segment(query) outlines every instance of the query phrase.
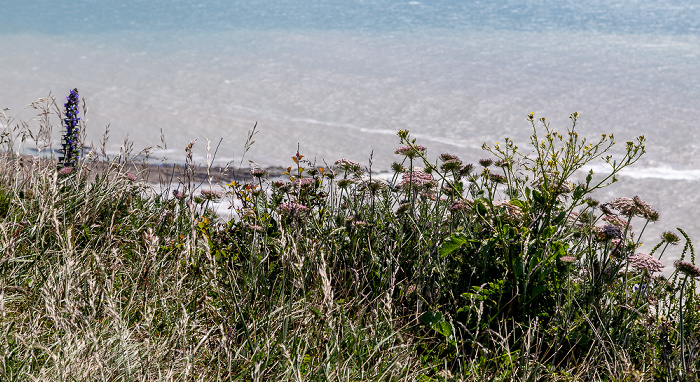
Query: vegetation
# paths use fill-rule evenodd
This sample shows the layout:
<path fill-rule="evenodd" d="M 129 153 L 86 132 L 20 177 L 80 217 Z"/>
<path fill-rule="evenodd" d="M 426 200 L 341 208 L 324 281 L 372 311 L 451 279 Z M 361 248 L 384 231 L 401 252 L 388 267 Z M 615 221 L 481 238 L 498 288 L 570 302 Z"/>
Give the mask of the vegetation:
<path fill-rule="evenodd" d="M 571 114 L 571 126 L 561 133 L 531 114 L 532 140 L 525 151 L 511 141 L 484 147 L 489 156 L 473 166 L 448 153 L 431 162 L 425 149 L 402 130 L 391 177 L 382 177 L 353 161 L 341 158 L 331 166 L 312 163 L 296 152 L 283 179 L 270 179 L 265 169 L 252 167 L 250 180 L 214 186 L 195 183 L 190 144 L 185 168 L 175 183 L 155 187 L 138 180 L 145 175 L 126 168 L 126 154 L 111 159 L 92 151 L 84 156 L 73 149 L 63 156 L 77 159 L 75 166 L 13 154 L 17 146 L 34 139 L 39 147 L 48 147 L 53 116 L 64 113 L 48 98 L 37 103 L 39 130 L 5 115 L 0 178 L 0 375 L 2 381 L 50 380 L 71 381 L 235 380 L 426 381 L 540 380 L 687 381 L 697 380 L 699 315 L 696 282 L 699 275 L 692 243 L 682 230 L 664 233 L 651 253 L 636 253 L 647 223 L 657 221 L 660 214 L 638 197 L 598 202 L 591 193 L 617 180 L 617 174 L 644 154 L 643 136 L 626 144 L 619 157 L 612 156 L 614 137 L 606 134 L 592 143 L 576 134 L 577 114 Z M 233 202 L 235 218 L 226 221 L 212 210 L 223 197 Z M 660 275 L 662 257 L 673 250 L 680 258 L 669 278 Z M 578 174 L 589 163 L 602 160 L 610 166 L 607 173 Z M 72 113 L 71 138 L 82 122 Z"/>

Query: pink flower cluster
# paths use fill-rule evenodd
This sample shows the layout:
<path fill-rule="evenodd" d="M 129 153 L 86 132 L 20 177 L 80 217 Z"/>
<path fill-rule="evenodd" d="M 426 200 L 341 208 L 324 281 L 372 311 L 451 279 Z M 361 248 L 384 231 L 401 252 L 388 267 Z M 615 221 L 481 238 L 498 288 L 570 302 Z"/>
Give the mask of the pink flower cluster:
<path fill-rule="evenodd" d="M 287 203 L 284 203 L 279 206 L 280 211 L 281 211 L 288 214 L 301 213 L 309 211 L 309 208 L 303 205 L 297 203 L 291 202 Z"/>
<path fill-rule="evenodd" d="M 221 194 L 218 192 L 214 190 L 201 190 L 201 195 L 204 199 L 209 200 L 215 200 L 221 198 Z"/>
<path fill-rule="evenodd" d="M 300 178 L 302 179 L 298 179 L 294 180 L 294 184 L 299 187 L 310 186 L 316 183 L 316 180 L 313 178 Z"/>
<path fill-rule="evenodd" d="M 654 221 L 658 220 L 659 216 L 658 212 L 654 210 L 651 206 L 642 200 L 639 196 L 635 196 L 633 199 L 621 197 L 617 198 L 608 204 L 608 206 L 618 211 L 623 215 L 628 217 L 635 216 L 642 217 L 650 221 Z"/>
<path fill-rule="evenodd" d="M 662 270 L 665 266 L 660 261 L 649 255 L 641 253 L 637 253 L 628 257 L 627 261 L 635 268 L 641 270 L 645 270 L 649 273 L 657 272 Z"/>
<path fill-rule="evenodd" d="M 700 277 L 700 269 L 694 265 L 685 261 L 677 260 L 674 263 L 675 268 L 679 271 L 693 278 L 697 278 Z"/>
<path fill-rule="evenodd" d="M 618 227 L 619 229 L 624 231 L 625 230 L 631 231 L 633 229 L 631 225 L 632 224 L 628 224 L 628 221 L 622 219 L 618 216 L 616 215 L 604 215 L 601 219 L 609 223 L 614 226 Z"/>
<path fill-rule="evenodd" d="M 402 181 L 400 185 L 401 187 L 414 186 L 429 186 L 434 184 L 435 180 L 432 175 L 425 172 L 421 170 L 416 170 L 407 172 L 402 175 Z"/>
<path fill-rule="evenodd" d="M 423 146 L 421 145 L 417 145 L 412 147 L 410 146 L 405 146 L 401 147 L 395 151 L 395 154 L 402 155 L 410 158 L 414 158 L 420 154 L 424 154 L 426 150 L 427 149 Z"/>
<path fill-rule="evenodd" d="M 347 171 L 356 171 L 354 172 L 360 171 L 361 167 L 359 163 L 354 161 L 343 158 L 334 162 L 334 165 Z"/>

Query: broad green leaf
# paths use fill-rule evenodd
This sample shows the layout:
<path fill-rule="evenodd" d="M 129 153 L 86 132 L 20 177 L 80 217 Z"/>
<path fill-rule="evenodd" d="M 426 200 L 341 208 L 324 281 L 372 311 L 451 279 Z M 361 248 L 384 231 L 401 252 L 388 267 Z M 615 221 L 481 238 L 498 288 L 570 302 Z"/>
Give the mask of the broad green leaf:
<path fill-rule="evenodd" d="M 439 249 L 439 253 L 441 257 L 445 257 L 455 251 L 463 245 L 467 243 L 468 239 L 462 232 L 453 234 L 447 239 L 442 243 Z"/>

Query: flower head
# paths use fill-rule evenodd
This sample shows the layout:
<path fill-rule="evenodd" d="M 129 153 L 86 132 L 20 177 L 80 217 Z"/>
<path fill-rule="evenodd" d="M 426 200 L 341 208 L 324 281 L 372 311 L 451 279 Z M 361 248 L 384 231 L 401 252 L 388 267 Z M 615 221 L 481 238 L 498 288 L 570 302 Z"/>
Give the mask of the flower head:
<path fill-rule="evenodd" d="M 462 161 L 458 159 L 449 159 L 451 160 L 444 161 L 444 163 L 440 166 L 441 170 L 447 172 L 460 171 L 462 167 Z"/>
<path fill-rule="evenodd" d="M 700 269 L 694 265 L 690 263 L 679 260 L 676 260 L 674 263 L 675 268 L 680 272 L 685 274 L 690 277 L 695 278 L 700 277 Z"/>
<path fill-rule="evenodd" d="M 615 215 L 604 215 L 601 219 L 620 229 L 621 230 L 626 230 L 630 231 L 633 229 L 631 225 L 627 221 L 620 218 L 619 216 Z"/>
<path fill-rule="evenodd" d="M 260 178 L 264 177 L 268 175 L 268 171 L 259 167 L 252 167 L 250 171 L 252 176 L 256 178 Z"/>
<path fill-rule="evenodd" d="M 680 238 L 674 233 L 670 231 L 666 231 L 661 234 L 661 236 L 662 240 L 668 244 L 675 245 L 676 245 L 680 242 Z"/>
<path fill-rule="evenodd" d="M 435 180 L 432 175 L 422 170 L 416 170 L 414 167 L 414 171 L 405 172 L 402 176 L 402 181 L 400 185 L 402 187 L 408 187 L 412 186 L 417 187 L 424 186 L 429 187 L 435 184 Z"/>
<path fill-rule="evenodd" d="M 64 105 L 65 109 L 65 113 L 63 121 L 65 129 L 62 139 L 62 152 L 63 156 L 59 158 L 59 167 L 75 167 L 80 156 L 81 147 L 80 140 L 80 130 L 78 126 L 80 119 L 78 116 L 79 94 L 77 89 L 72 89 L 66 99 L 67 101 Z"/>
<path fill-rule="evenodd" d="M 187 196 L 179 191 L 180 190 L 175 189 L 172 192 L 174 197 L 179 200 L 182 200 Z"/>
<path fill-rule="evenodd" d="M 127 172 L 125 175 L 125 176 L 128 180 L 132 181 L 132 182 L 137 180 L 138 179 L 136 175 L 130 172 Z"/>
<path fill-rule="evenodd" d="M 73 167 L 67 166 L 68 167 L 63 167 L 58 171 L 59 175 L 66 175 L 72 172 L 74 169 Z"/>
<path fill-rule="evenodd" d="M 348 159 L 343 158 L 333 162 L 336 167 L 344 169 L 346 171 L 356 172 L 360 172 L 361 171 L 361 167 L 359 163 Z"/>
<path fill-rule="evenodd" d="M 309 187 L 312 185 L 316 184 L 316 180 L 313 178 L 302 178 L 294 180 L 294 184 L 298 187 Z"/>
<path fill-rule="evenodd" d="M 309 208 L 305 206 L 298 203 L 290 202 L 288 203 L 284 203 L 279 206 L 279 210 L 282 212 L 286 214 L 290 214 L 303 213 L 309 211 Z"/>
<path fill-rule="evenodd" d="M 663 263 L 651 256 L 646 254 L 641 253 L 637 253 L 628 257 L 627 260 L 631 266 L 639 270 L 644 270 L 651 274 L 651 273 L 661 271 L 664 267 Z"/>
<path fill-rule="evenodd" d="M 569 263 L 573 263 L 577 261 L 576 257 L 572 256 L 563 256 L 559 258 L 562 262 Z"/>
<path fill-rule="evenodd" d="M 491 173 L 490 175 L 489 173 L 489 178 L 493 183 L 500 184 L 505 184 L 507 181 L 506 177 L 502 175 L 498 174 Z"/>
<path fill-rule="evenodd" d="M 448 153 L 444 153 L 440 155 L 440 160 L 444 162 L 447 162 L 453 160 L 458 160 L 460 159 L 456 156 Z"/>
<path fill-rule="evenodd" d="M 204 199 L 209 200 L 217 200 L 221 198 L 221 194 L 218 192 L 214 190 L 201 190 L 201 195 Z"/>
<path fill-rule="evenodd" d="M 457 200 L 453 202 L 449 209 L 453 213 L 471 208 L 473 202 L 465 199 L 466 200 Z"/>
<path fill-rule="evenodd" d="M 652 207 L 636 195 L 633 199 L 622 197 L 617 198 L 608 204 L 608 206 L 618 211 L 623 215 L 628 217 L 637 216 L 642 217 L 650 221 L 657 221 L 659 218 L 659 214 Z"/>
<path fill-rule="evenodd" d="M 459 173 L 460 175 L 465 176 L 470 175 L 473 170 L 474 165 L 470 163 L 468 163 L 462 167 Z"/>
<path fill-rule="evenodd" d="M 478 162 L 481 166 L 486 168 L 487 167 L 491 166 L 493 164 L 493 160 L 488 158 L 484 158 L 486 159 L 482 159 L 478 160 Z"/>
<path fill-rule="evenodd" d="M 396 150 L 395 153 L 396 154 L 405 156 L 409 158 L 415 158 L 415 157 L 420 155 L 421 154 L 425 154 L 426 149 L 424 146 L 420 145 L 416 145 L 414 146 L 404 146 Z"/>

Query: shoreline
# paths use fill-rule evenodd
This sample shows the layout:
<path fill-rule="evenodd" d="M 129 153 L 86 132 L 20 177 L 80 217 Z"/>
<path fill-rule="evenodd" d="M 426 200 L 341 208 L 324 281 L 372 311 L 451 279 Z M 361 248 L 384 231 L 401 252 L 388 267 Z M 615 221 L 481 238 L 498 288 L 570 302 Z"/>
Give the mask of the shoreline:
<path fill-rule="evenodd" d="M 120 168 L 120 172 L 135 174 L 138 181 L 154 184 L 165 184 L 181 180 L 185 175 L 186 166 L 176 162 L 151 163 L 134 161 L 121 162 L 113 161 L 96 160 L 84 160 L 85 170 L 89 172 L 88 178 L 93 180 L 96 175 L 105 173 L 111 168 Z M 209 167 L 196 165 L 191 168 L 193 179 L 196 182 L 229 183 L 233 181 L 248 181 L 253 179 L 249 169 L 230 166 L 213 166 Z M 5 152 L 0 152 L 0 159 L 7 161 L 18 161 L 20 166 L 29 165 L 39 162 L 44 166 L 57 166 L 57 159 L 43 158 L 28 154 L 17 154 Z M 270 178 L 277 178 L 282 176 L 286 169 L 280 166 L 271 166 L 263 168 L 268 172 Z"/>

